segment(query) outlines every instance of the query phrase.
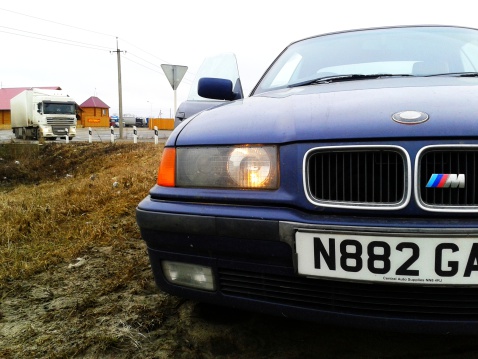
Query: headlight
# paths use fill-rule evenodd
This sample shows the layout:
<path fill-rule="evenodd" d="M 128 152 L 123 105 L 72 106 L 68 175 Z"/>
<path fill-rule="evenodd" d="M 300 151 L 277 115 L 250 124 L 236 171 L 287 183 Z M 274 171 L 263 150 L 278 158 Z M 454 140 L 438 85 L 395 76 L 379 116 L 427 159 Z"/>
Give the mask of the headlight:
<path fill-rule="evenodd" d="M 175 179 L 175 185 L 179 187 L 231 188 L 246 189 L 277 189 L 279 184 L 278 165 L 278 154 L 276 146 L 251 146 L 205 147 L 184 147 L 176 148 Z"/>
<path fill-rule="evenodd" d="M 252 188 L 263 187 L 265 183 L 269 181 L 272 168 L 271 160 L 266 150 L 261 147 L 244 148 L 235 148 L 228 157 L 227 172 L 229 176 L 238 187 L 245 188 Z"/>

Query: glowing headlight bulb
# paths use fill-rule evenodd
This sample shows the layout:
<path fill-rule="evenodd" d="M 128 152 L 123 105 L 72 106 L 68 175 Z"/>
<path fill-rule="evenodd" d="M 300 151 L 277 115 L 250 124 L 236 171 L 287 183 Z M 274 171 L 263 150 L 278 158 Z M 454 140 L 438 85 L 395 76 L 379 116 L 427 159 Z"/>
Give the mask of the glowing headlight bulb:
<path fill-rule="evenodd" d="M 248 188 L 253 188 L 262 187 L 268 180 L 271 170 L 271 163 L 268 154 L 264 149 L 255 147 L 254 148 L 244 147 L 239 148 L 235 148 L 231 153 L 229 157 L 227 170 L 229 175 L 234 182 L 241 187 Z"/>

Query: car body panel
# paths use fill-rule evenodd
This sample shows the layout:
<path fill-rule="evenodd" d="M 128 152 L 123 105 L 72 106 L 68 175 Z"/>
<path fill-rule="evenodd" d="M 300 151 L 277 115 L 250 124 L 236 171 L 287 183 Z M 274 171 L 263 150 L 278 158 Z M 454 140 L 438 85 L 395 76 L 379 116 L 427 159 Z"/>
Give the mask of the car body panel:
<path fill-rule="evenodd" d="M 450 136 L 478 130 L 478 122 L 475 115 L 478 111 L 478 103 L 475 99 L 478 83 L 476 78 L 437 78 L 430 79 L 424 78 L 377 79 L 358 84 L 349 82 L 273 91 L 234 102 L 214 110 L 201 113 L 184 127 L 176 140 L 176 145 L 181 146 L 209 144 L 258 143 L 285 143 L 295 141 L 326 140 L 334 139 L 339 140 L 362 138 L 366 139 L 404 137 L 442 136 L 445 130 Z M 395 112 L 413 110 L 425 112 L 430 116 L 430 120 L 422 124 L 406 126 L 396 123 L 391 118 Z M 336 122 L 338 118 L 343 122 L 339 127 Z M 253 132 L 245 131 L 251 127 L 255 127 Z M 218 130 L 213 132 L 208 130 L 213 127 Z"/>

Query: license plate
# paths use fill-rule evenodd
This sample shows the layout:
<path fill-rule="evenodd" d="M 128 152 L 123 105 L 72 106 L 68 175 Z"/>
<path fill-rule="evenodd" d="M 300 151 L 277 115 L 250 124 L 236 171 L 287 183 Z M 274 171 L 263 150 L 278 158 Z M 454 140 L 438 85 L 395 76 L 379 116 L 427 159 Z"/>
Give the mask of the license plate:
<path fill-rule="evenodd" d="M 400 236 L 376 233 L 372 234 L 360 235 L 329 232 L 319 232 L 297 231 L 296 236 L 296 248 L 299 274 L 307 276 L 359 281 L 365 281 L 427 285 L 478 285 L 478 237 L 444 237 L 436 236 L 416 237 Z"/>

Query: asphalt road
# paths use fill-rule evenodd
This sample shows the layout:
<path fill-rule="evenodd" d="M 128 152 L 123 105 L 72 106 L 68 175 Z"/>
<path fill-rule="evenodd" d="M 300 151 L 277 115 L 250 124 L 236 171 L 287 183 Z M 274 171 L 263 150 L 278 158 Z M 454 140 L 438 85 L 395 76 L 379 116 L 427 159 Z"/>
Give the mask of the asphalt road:
<path fill-rule="evenodd" d="M 112 134 L 110 128 L 92 128 L 91 141 L 96 142 L 111 142 L 112 138 Z M 134 141 L 134 129 L 131 127 L 125 127 L 123 130 L 123 135 L 120 139 L 120 128 L 113 128 L 113 137 L 114 141 Z M 137 142 L 155 142 L 155 131 L 147 128 L 137 128 Z M 70 141 L 77 142 L 86 142 L 90 141 L 89 128 L 77 128 L 77 132 L 75 137 Z M 0 130 L 0 143 L 15 141 L 16 142 L 25 142 L 25 141 L 16 139 L 10 129 L 5 130 Z M 158 142 L 165 142 L 171 133 L 173 131 L 167 130 L 158 130 Z M 57 138 L 56 142 L 65 142 L 65 138 Z"/>

